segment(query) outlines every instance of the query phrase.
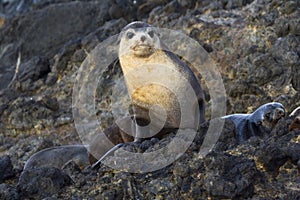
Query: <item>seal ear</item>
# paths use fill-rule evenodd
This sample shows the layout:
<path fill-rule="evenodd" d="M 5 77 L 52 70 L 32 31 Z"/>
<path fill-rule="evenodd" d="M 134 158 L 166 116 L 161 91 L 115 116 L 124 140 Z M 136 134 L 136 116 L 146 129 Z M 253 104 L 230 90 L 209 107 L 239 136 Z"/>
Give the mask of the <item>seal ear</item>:
<path fill-rule="evenodd" d="M 118 46 L 120 44 L 121 38 L 122 37 L 124 33 L 121 32 L 118 36 L 116 43 Z"/>
<path fill-rule="evenodd" d="M 154 31 L 156 35 L 160 38 L 161 36 L 161 34 L 155 30 L 156 31 Z"/>

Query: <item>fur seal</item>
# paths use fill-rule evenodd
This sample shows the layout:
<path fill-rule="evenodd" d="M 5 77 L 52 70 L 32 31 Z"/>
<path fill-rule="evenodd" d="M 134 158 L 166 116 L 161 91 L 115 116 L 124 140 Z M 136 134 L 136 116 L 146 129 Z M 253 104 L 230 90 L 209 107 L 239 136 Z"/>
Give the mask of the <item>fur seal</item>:
<path fill-rule="evenodd" d="M 136 21 L 129 24 L 122 29 L 119 38 L 120 42 L 119 51 L 119 60 L 125 79 L 126 84 L 132 104 L 132 118 L 134 119 L 136 126 L 130 129 L 135 133 L 133 142 L 138 142 L 147 136 L 147 138 L 154 137 L 149 132 L 155 128 L 156 124 L 152 123 L 148 130 L 139 128 L 147 125 L 151 122 L 156 121 L 161 121 L 159 112 L 154 113 L 156 120 L 149 116 L 149 112 L 157 104 L 161 106 L 166 112 L 166 120 L 163 129 L 154 136 L 160 138 L 170 131 L 179 128 L 181 119 L 180 106 L 176 98 L 175 94 L 184 93 L 184 89 L 188 83 L 193 89 L 197 98 L 196 106 L 199 110 L 195 112 L 197 121 L 191 128 L 197 129 L 199 124 L 205 122 L 205 112 L 204 93 L 199 82 L 191 68 L 185 63 L 179 59 L 176 55 L 169 51 L 165 44 L 160 40 L 159 33 L 156 33 L 152 26 L 146 23 L 140 21 Z M 148 66 L 148 70 L 155 70 L 155 67 L 150 67 L 158 64 L 162 67 L 167 67 L 179 72 L 182 77 L 172 77 L 167 73 L 163 73 L 157 72 L 156 80 L 165 79 L 174 79 L 175 91 L 172 91 L 165 87 L 159 84 L 150 84 L 142 87 L 140 84 L 145 78 L 145 73 L 141 75 L 132 76 L 128 77 L 127 74 L 138 71 L 140 67 Z M 95 167 L 109 154 L 121 147 L 126 142 L 132 142 L 132 140 L 124 140 L 124 143 L 120 143 L 107 152 L 92 166 Z M 120 131 L 121 138 L 128 138 L 124 132 Z M 94 149 L 100 148 L 96 146 Z"/>
<path fill-rule="evenodd" d="M 80 145 L 82 144 L 74 145 L 66 145 L 50 147 L 37 152 L 32 155 L 26 162 L 23 169 L 24 170 L 42 167 L 55 167 L 59 169 L 63 168 L 67 164 L 73 160 L 81 169 L 94 164 L 98 160 L 94 156 L 90 154 L 89 150 L 93 149 L 93 151 L 98 151 L 100 157 L 106 154 L 108 148 L 102 143 L 100 138 L 96 138 L 91 145 Z M 121 143 L 125 140 L 121 136 L 118 126 L 114 123 L 111 127 L 107 128 L 104 132 L 107 137 L 116 144 L 116 148 L 118 143 Z M 133 138 L 130 139 L 133 141 Z"/>
<path fill-rule="evenodd" d="M 253 136 L 261 136 L 265 133 L 270 133 L 272 129 L 273 129 L 278 121 L 285 116 L 285 109 L 283 105 L 277 102 L 270 102 L 272 103 L 267 103 L 263 105 L 258 108 L 251 114 L 236 114 L 228 115 L 221 118 L 232 120 L 234 122 L 236 130 L 236 136 L 240 143 L 241 142 L 245 141 L 248 139 Z"/>
<path fill-rule="evenodd" d="M 289 127 L 289 131 L 298 130 L 300 130 L 300 106 L 298 107 L 292 111 L 292 114 L 291 112 L 290 117 L 294 118 L 293 122 L 291 123 Z"/>
<path fill-rule="evenodd" d="M 160 40 L 159 35 L 149 24 L 138 21 L 130 24 L 123 28 L 120 35 L 119 59 L 129 93 L 132 103 L 134 116 L 139 124 L 139 121 L 148 122 L 150 121 L 149 112 L 152 106 L 159 104 L 166 111 L 167 117 L 164 127 L 167 128 L 178 128 L 181 120 L 180 107 L 175 95 L 179 93 L 184 93 L 185 84 L 190 84 L 192 87 L 197 97 L 197 105 L 199 105 L 199 116 L 197 116 L 199 123 L 203 123 L 205 120 L 204 93 L 194 73 L 190 67 L 182 61 L 174 54 L 168 50 L 164 43 Z M 144 86 L 139 85 L 144 78 L 145 74 L 140 74 L 128 77 L 126 73 L 131 73 L 136 71 L 143 66 L 148 66 L 146 70 L 155 70 L 156 76 L 154 81 L 158 81 L 162 79 L 172 79 L 172 83 L 176 91 L 172 91 L 168 88 L 159 84 L 151 84 Z M 171 77 L 171 75 L 167 73 L 169 71 L 158 70 L 152 65 L 161 65 L 160 67 L 170 68 L 179 72 L 182 77 Z M 160 114 L 155 115 L 159 118 Z"/>
<path fill-rule="evenodd" d="M 95 167 L 109 154 L 129 142 L 137 142 L 145 138 L 149 138 L 154 136 L 143 132 L 152 132 L 143 128 L 150 123 L 149 129 L 155 129 L 156 123 L 151 124 L 152 121 L 161 121 L 160 116 L 160 112 L 155 112 L 154 106 L 159 105 L 165 110 L 166 115 L 165 122 L 161 131 L 156 134 L 155 137 L 161 138 L 171 130 L 178 129 L 180 124 L 181 118 L 180 106 L 176 97 L 175 93 L 185 93 L 184 87 L 188 84 L 191 86 L 197 98 L 195 104 L 197 109 L 195 113 L 196 124 L 193 124 L 191 128 L 197 129 L 199 124 L 205 122 L 205 116 L 204 93 L 199 82 L 191 68 L 174 54 L 170 52 L 160 39 L 158 33 L 156 33 L 152 26 L 143 22 L 137 21 L 129 24 L 123 28 L 120 34 L 119 58 L 119 62 L 124 75 L 127 88 L 131 99 L 132 107 L 130 119 L 133 119 L 135 125 L 130 127 L 131 135 L 129 135 L 119 128 L 116 123 L 104 131 L 105 134 L 116 146 L 109 150 L 105 148 L 105 144 L 102 145 L 101 139 L 95 139 L 87 148 L 92 152 L 97 152 L 96 156 L 89 154 L 84 146 L 67 146 L 57 147 L 39 152 L 29 159 L 25 167 L 41 165 L 45 164 L 43 156 L 50 158 L 54 157 L 60 151 L 60 162 L 58 159 L 53 161 L 56 166 L 61 167 L 67 162 L 75 159 L 84 160 L 89 158 L 90 163 Z M 164 79 L 174 79 L 173 85 L 177 88 L 173 91 L 159 84 L 153 84 L 142 86 L 136 84 L 144 80 L 146 74 L 128 78 L 127 74 L 139 68 L 139 66 L 146 66 L 150 66 L 154 65 L 167 66 L 180 73 L 181 77 L 171 77 L 166 73 L 157 73 L 157 80 Z M 153 111 L 155 120 L 149 114 L 149 110 Z M 129 122 L 127 118 L 123 123 Z"/>
<path fill-rule="evenodd" d="M 57 146 L 44 149 L 34 154 L 29 158 L 25 164 L 24 169 L 24 170 L 42 167 L 45 167 L 51 165 L 52 167 L 61 168 L 65 165 L 71 161 L 74 161 L 80 168 L 84 168 L 84 167 L 89 165 L 90 163 L 88 157 L 88 152 L 86 146 L 82 145 L 66 145 L 64 146 Z"/>

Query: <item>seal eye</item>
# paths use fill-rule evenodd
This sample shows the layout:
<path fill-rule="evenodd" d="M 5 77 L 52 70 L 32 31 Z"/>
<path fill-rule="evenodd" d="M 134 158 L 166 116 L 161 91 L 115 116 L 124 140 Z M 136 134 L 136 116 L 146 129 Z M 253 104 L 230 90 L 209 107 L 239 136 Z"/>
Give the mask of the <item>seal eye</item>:
<path fill-rule="evenodd" d="M 267 119 L 270 119 L 270 113 L 266 113 L 265 116 Z"/>
<path fill-rule="evenodd" d="M 148 34 L 152 39 L 154 36 L 154 32 L 153 31 L 149 31 Z"/>
<path fill-rule="evenodd" d="M 127 34 L 126 34 L 128 39 L 134 38 L 133 37 L 135 34 L 132 32 L 127 32 Z"/>

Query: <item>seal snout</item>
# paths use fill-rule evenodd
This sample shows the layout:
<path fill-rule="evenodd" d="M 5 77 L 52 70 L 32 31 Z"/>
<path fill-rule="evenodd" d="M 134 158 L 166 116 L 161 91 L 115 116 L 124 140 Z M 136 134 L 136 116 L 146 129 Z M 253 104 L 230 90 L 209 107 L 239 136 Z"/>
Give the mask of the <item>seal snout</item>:
<path fill-rule="evenodd" d="M 146 39 L 146 36 L 144 35 L 142 35 L 140 39 L 143 43 Z"/>
<path fill-rule="evenodd" d="M 274 112 L 274 118 L 273 116 L 274 120 L 278 120 L 277 121 L 282 118 L 285 117 L 285 112 L 284 108 L 278 107 L 277 107 Z"/>
<path fill-rule="evenodd" d="M 268 120 L 276 122 L 282 118 L 285 117 L 286 111 L 285 113 L 285 109 L 283 105 L 279 103 L 274 103 L 272 104 L 271 113 L 270 112 L 269 117 L 270 119 Z"/>
<path fill-rule="evenodd" d="M 281 118 L 285 116 L 285 110 L 282 108 L 276 108 L 276 112 L 275 110 L 277 116 L 279 116 Z"/>

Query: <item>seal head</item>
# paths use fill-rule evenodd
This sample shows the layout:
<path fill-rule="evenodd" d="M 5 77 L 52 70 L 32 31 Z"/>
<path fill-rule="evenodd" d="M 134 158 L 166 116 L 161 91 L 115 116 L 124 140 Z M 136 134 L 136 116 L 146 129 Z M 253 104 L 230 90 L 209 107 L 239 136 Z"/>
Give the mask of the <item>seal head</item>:
<path fill-rule="evenodd" d="M 279 120 L 285 116 L 285 109 L 281 103 L 276 102 L 272 102 L 263 105 L 259 107 L 256 111 L 252 113 L 250 120 L 251 123 L 255 123 L 255 125 L 264 127 L 264 128 L 269 130 L 273 129 Z"/>
<path fill-rule="evenodd" d="M 137 21 L 139 22 L 133 22 L 129 24 L 125 27 L 123 28 L 119 38 L 120 40 L 120 47 L 119 56 L 122 56 L 123 54 L 127 54 L 129 53 L 134 55 L 137 57 L 148 57 L 154 53 L 156 48 L 157 49 L 161 49 L 160 39 L 158 38 L 158 34 L 154 32 L 153 27 L 148 24 L 143 22 Z"/>

